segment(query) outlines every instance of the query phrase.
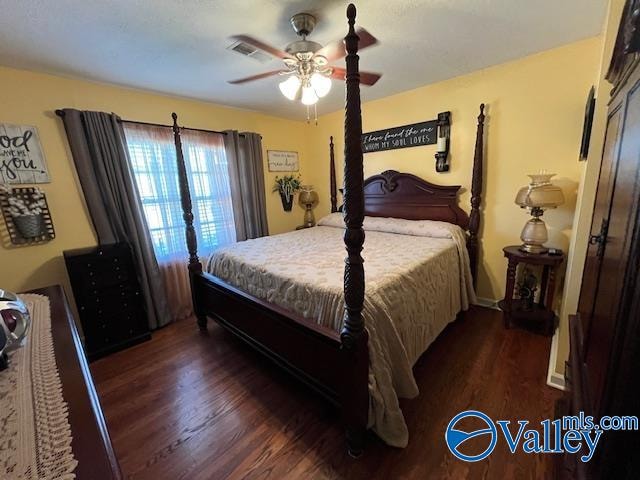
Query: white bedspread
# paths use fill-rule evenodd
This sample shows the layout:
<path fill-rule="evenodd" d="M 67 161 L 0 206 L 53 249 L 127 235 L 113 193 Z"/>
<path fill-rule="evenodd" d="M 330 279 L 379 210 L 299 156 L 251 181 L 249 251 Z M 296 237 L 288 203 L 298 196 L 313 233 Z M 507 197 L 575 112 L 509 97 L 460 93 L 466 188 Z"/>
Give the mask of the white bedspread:
<path fill-rule="evenodd" d="M 408 430 L 399 406 L 398 397 L 411 398 L 419 394 L 411 367 L 448 323 L 475 301 L 464 234 L 459 227 L 441 222 L 413 221 L 366 217 L 364 226 L 366 233 L 364 249 L 366 289 L 363 316 L 369 335 L 370 364 L 369 383 L 370 398 L 369 425 L 389 445 L 405 447 L 408 441 Z M 212 274 L 252 295 L 276 304 L 338 331 L 342 325 L 344 305 L 343 292 L 343 275 L 345 252 L 343 240 L 343 221 L 340 214 L 333 214 L 320 221 L 321 226 L 237 243 L 215 251 L 207 263 L 207 270 Z"/>

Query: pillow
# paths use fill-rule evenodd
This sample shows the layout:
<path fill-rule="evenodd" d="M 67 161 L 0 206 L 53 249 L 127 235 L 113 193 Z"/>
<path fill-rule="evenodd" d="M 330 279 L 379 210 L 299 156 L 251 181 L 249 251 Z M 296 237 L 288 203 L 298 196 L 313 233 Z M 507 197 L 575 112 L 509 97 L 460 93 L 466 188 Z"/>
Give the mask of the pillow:
<path fill-rule="evenodd" d="M 340 228 L 344 228 L 344 223 L 343 214 L 340 212 L 334 212 L 336 213 L 331 213 L 320 219 L 317 223 L 317 225 L 322 226 L 326 226 Z"/>
<path fill-rule="evenodd" d="M 409 220 L 386 217 L 375 217 L 365 216 L 363 227 L 366 231 L 374 231 L 435 238 L 452 238 L 453 234 L 453 230 L 463 231 L 459 226 L 447 222 L 428 220 Z M 343 214 L 338 212 L 330 214 L 322 218 L 317 225 L 344 228 Z"/>

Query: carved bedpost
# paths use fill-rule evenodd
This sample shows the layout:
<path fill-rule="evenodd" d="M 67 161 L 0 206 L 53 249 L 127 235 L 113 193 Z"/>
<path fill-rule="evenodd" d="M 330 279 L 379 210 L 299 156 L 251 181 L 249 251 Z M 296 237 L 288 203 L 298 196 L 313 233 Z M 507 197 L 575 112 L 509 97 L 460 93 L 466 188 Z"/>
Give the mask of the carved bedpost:
<path fill-rule="evenodd" d="M 364 212 L 364 187 L 363 156 L 361 142 L 362 128 L 358 47 L 359 38 L 354 29 L 356 9 L 352 3 L 347 9 L 349 31 L 345 39 L 346 55 L 346 90 L 344 160 L 344 217 L 346 226 L 344 236 L 347 253 L 345 261 L 344 280 L 345 312 L 341 338 L 342 346 L 345 351 L 345 367 L 351 374 L 345 377 L 350 379 L 351 385 L 344 385 L 342 399 L 347 431 L 347 440 L 349 452 L 353 457 L 362 454 L 367 421 L 368 403 L 367 379 L 369 366 L 367 336 L 362 315 L 365 290 L 365 281 L 363 261 L 361 254 L 365 236 L 363 228 Z"/>
<path fill-rule="evenodd" d="M 197 318 L 198 324 L 201 329 L 206 329 L 207 322 L 206 317 L 198 313 L 193 282 L 193 274 L 202 272 L 202 265 L 199 260 L 197 252 L 197 242 L 195 230 L 193 226 L 193 219 L 192 204 L 188 180 L 180 135 L 180 129 L 177 122 L 177 114 L 172 112 L 173 124 L 174 142 L 175 144 L 181 203 L 185 225 L 185 234 L 189 259 L 188 267 L 191 279 L 192 296 L 194 305 L 194 310 Z"/>
<path fill-rule="evenodd" d="M 336 177 L 335 162 L 334 149 L 333 136 L 330 136 L 330 191 L 331 209 L 331 213 L 337 212 L 337 190 Z"/>
<path fill-rule="evenodd" d="M 477 281 L 478 259 L 478 233 L 480 225 L 480 211 L 483 177 L 483 167 L 484 145 L 483 134 L 485 117 L 484 112 L 485 104 L 480 104 L 480 112 L 478 118 L 477 132 L 476 139 L 471 190 L 471 209 L 468 230 L 469 235 L 467 243 L 469 252 L 471 271 L 475 287 Z"/>

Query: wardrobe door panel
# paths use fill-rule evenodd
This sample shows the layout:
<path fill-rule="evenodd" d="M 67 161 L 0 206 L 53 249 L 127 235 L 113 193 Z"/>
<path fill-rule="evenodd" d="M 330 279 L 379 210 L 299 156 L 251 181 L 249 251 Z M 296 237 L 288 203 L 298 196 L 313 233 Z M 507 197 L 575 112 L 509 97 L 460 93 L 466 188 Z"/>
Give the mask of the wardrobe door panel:
<path fill-rule="evenodd" d="M 628 92 L 624 126 L 621 138 L 620 153 L 614 178 L 608 229 L 601 256 L 600 271 L 587 345 L 585 352 L 585 362 L 588 368 L 589 382 L 593 394 L 595 412 L 599 412 L 599 406 L 605 375 L 611 352 L 611 347 L 616 328 L 615 322 L 618 312 L 620 294 L 628 260 L 631 228 L 633 220 L 632 215 L 637 208 L 638 192 L 638 173 L 640 161 L 640 84 L 636 83 Z"/>
<path fill-rule="evenodd" d="M 620 139 L 622 122 L 623 104 L 619 102 L 609 113 L 598 186 L 595 201 L 590 233 L 592 237 L 600 235 L 603 224 L 607 224 L 610 211 L 611 200 L 613 193 L 613 186 L 619 153 Z M 602 251 L 599 243 L 590 243 L 587 251 L 578 309 L 583 326 L 583 330 L 586 339 L 588 339 L 595 298 L 596 298 L 601 260 L 600 252 Z"/>

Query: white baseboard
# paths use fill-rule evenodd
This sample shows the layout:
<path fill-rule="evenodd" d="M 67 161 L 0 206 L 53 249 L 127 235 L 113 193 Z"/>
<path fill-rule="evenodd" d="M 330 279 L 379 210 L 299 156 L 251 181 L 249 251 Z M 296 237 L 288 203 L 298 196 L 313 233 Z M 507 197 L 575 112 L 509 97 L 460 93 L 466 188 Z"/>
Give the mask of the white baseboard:
<path fill-rule="evenodd" d="M 548 363 L 547 385 L 559 389 L 563 391 L 566 390 L 564 375 L 556 371 L 557 356 L 558 346 L 558 342 L 559 328 L 557 328 L 554 333 L 550 350 L 549 365 Z"/>
<path fill-rule="evenodd" d="M 477 297 L 477 305 L 484 307 L 493 309 L 498 310 L 500 310 L 497 304 L 498 302 L 497 300 L 489 299 L 490 298 Z"/>

